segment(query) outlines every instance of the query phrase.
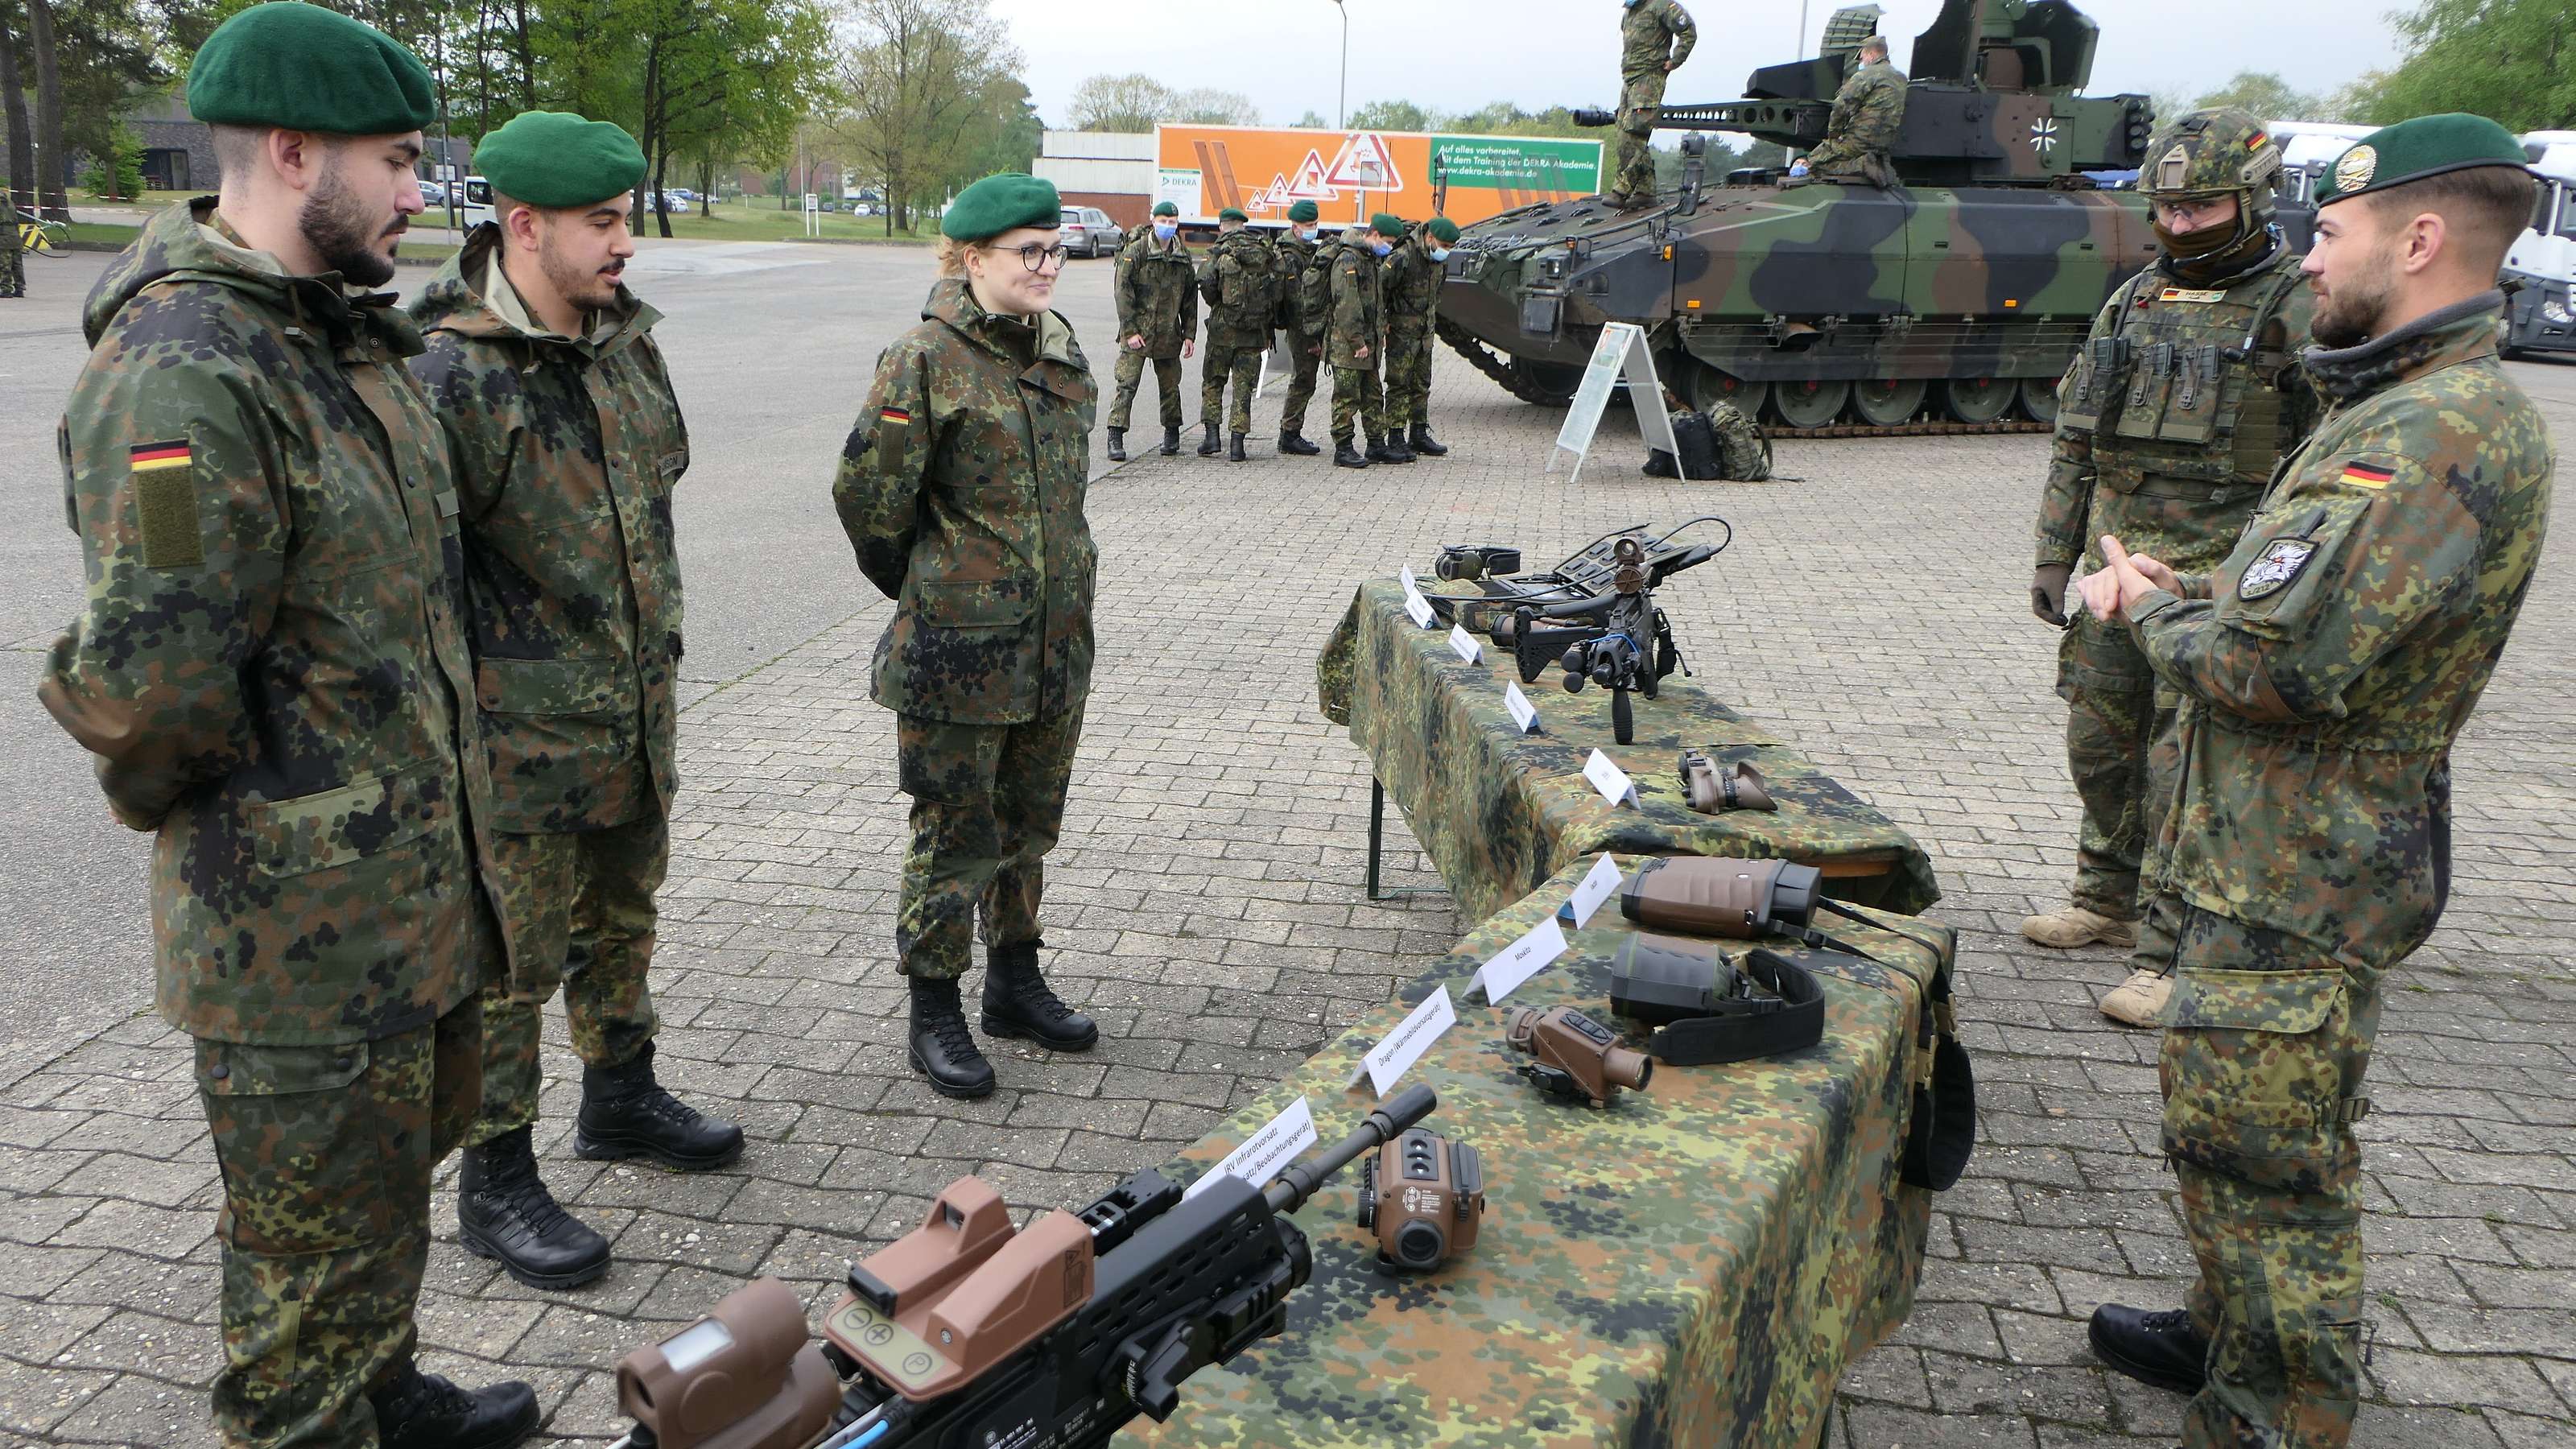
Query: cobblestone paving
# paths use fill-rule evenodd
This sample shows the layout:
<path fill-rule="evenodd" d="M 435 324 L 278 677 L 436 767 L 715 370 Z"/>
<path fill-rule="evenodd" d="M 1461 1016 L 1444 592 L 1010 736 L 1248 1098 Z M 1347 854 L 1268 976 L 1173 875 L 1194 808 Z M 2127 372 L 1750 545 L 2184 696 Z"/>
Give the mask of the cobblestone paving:
<path fill-rule="evenodd" d="M 598 1442 L 618 1429 L 607 1366 L 753 1274 L 778 1274 L 819 1297 L 853 1257 L 915 1224 L 930 1191 L 959 1173 L 984 1173 L 1018 1206 L 1067 1205 L 1188 1142 L 1443 949 L 1461 927 L 1443 894 L 1369 905 L 1359 890 L 1369 778 L 1363 758 L 1313 711 L 1312 656 L 1355 581 L 1455 540 L 1514 541 L 1543 556 L 1621 523 L 1719 510 L 1737 527 L 1734 549 L 1664 596 L 1703 682 L 1796 742 L 1926 841 L 1948 895 L 1935 913 L 1966 928 L 1963 1014 L 1983 1093 L 1982 1143 L 1966 1180 L 1941 1200 L 1915 1319 L 1849 1375 L 1833 1440 L 1847 1447 L 2171 1445 L 2179 1400 L 2103 1374 L 2083 1347 L 2082 1318 L 2102 1298 L 2175 1303 L 2188 1260 L 2156 1142 L 2152 1036 L 2113 1027 L 2092 1006 L 2120 972 L 2110 952 L 2044 953 L 2018 941 L 2017 918 L 2056 901 L 2072 859 L 2075 806 L 2061 760 L 2050 632 L 2028 619 L 2022 595 L 2044 440 L 2025 437 L 1785 444 L 1772 486 L 1670 484 L 1636 477 L 1627 443 L 1609 445 L 1574 491 L 1540 473 L 1556 415 L 1514 404 L 1444 353 L 1433 408 L 1452 457 L 1352 474 L 1313 460 L 1140 458 L 1094 489 L 1103 560 L 1100 677 L 1048 902 L 1054 970 L 1105 1028 L 1091 1055 L 999 1054 L 1000 1092 L 971 1105 L 938 1100 L 904 1069 L 889 923 L 900 821 L 889 717 L 864 701 L 864 666 L 886 610 L 852 576 L 852 616 L 688 709 L 664 944 L 656 972 L 665 1077 L 751 1132 L 743 1164 L 703 1178 L 575 1161 L 565 1140 L 579 1073 L 554 1021 L 540 1148 L 555 1192 L 616 1240 L 617 1267 L 577 1293 L 531 1292 L 455 1246 L 452 1192 L 442 1189 L 423 1320 L 426 1365 L 474 1383 L 513 1373 L 536 1381 L 558 1440 Z M 2456 896 L 2435 941 L 2395 979 L 2366 1124 L 2373 1346 L 2359 1446 L 2538 1449 L 2576 1442 L 2576 850 L 2576 668 L 2576 556 L 2561 528 L 2505 666 L 2459 751 Z M 205 1446 L 204 1390 L 216 1367 L 214 1169 L 179 1041 L 146 1015 L 44 1063 L 9 1063 L 0 1092 L 0 1442 Z M 1395 884 L 1437 885 L 1394 822 Z M 818 457 L 812 527 L 833 528 Z"/>

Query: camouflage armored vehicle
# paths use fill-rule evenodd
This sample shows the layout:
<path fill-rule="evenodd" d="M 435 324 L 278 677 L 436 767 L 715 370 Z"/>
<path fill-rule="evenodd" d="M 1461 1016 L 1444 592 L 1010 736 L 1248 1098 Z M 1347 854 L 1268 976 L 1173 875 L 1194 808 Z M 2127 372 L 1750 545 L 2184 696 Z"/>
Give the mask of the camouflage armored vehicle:
<path fill-rule="evenodd" d="M 1453 252 L 1439 308 L 1439 335 L 1521 398 L 1559 405 L 1569 398 L 1605 321 L 1647 327 L 1664 382 L 1695 407 L 1723 397 L 1790 428 L 1854 433 L 2018 430 L 2043 426 L 2054 416 L 2054 389 L 2110 289 L 2153 259 L 2154 241 L 2142 198 L 2098 187 L 2086 173 L 2138 167 L 2153 119 L 2146 96 L 2083 97 L 2100 32 L 2066 0 L 1947 0 L 1937 20 L 1915 40 L 1905 116 L 1892 153 L 1897 187 L 1791 180 L 1780 170 L 1737 171 L 1717 181 L 1700 175 L 1701 137 L 1684 138 L 1682 184 L 1641 209 L 1620 213 L 1597 197 L 1518 208 L 1467 229 Z M 1757 69 L 1742 101 L 1663 107 L 1663 129 L 1736 131 L 1804 150 L 1823 138 L 1833 96 L 1880 15 L 1874 4 L 1835 12 L 1817 59 Z M 1577 117 L 1609 125 L 1607 111 Z"/>

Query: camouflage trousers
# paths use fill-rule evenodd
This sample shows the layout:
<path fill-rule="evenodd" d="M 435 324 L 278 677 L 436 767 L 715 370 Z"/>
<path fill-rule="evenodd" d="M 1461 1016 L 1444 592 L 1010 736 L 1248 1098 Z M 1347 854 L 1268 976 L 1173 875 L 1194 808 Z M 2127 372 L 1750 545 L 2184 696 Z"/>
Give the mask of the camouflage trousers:
<path fill-rule="evenodd" d="M 1426 424 L 1432 360 L 1432 338 L 1427 326 L 1420 333 L 1391 331 L 1387 341 L 1382 380 L 1384 429 L 1403 432 L 1416 424 Z"/>
<path fill-rule="evenodd" d="M 1220 349 L 1212 345 L 1202 353 L 1202 423 L 1216 422 L 1222 410 L 1227 430 L 1240 433 L 1250 431 L 1250 407 L 1253 392 L 1259 384 L 1264 347 Z M 1234 393 L 1231 408 L 1224 407 L 1229 383 Z"/>
<path fill-rule="evenodd" d="M 1652 196 L 1656 188 L 1656 176 L 1650 141 L 1666 87 L 1667 75 L 1660 71 L 1625 78 L 1618 116 L 1619 140 L 1616 155 L 1616 179 L 1611 189 L 1627 195 Z"/>
<path fill-rule="evenodd" d="M 1056 845 L 1082 721 L 1080 708 L 1055 717 L 1013 725 L 968 725 L 898 715 L 899 786 L 911 797 L 910 836 L 899 889 L 896 934 L 899 971 L 934 979 L 955 979 L 970 963 L 972 931 L 979 909 L 987 948 L 1038 940 L 1044 857 Z"/>
<path fill-rule="evenodd" d="M 432 1169 L 459 1143 L 476 1110 L 480 1084 L 480 1006 L 471 1000 L 432 1023 L 372 1042 L 279 1048 L 198 1039 L 195 1070 L 225 1193 L 215 1230 L 222 1255 L 220 1305 L 225 1361 L 212 1386 L 212 1416 L 225 1449 L 375 1449 L 380 1439 L 366 1391 L 389 1380 L 411 1357 L 417 1338 L 414 1312 L 428 1257 Z"/>
<path fill-rule="evenodd" d="M 1303 435 L 1307 411 L 1317 388 L 1321 339 L 1292 330 L 1282 334 L 1290 361 L 1290 379 L 1283 403 L 1280 425 L 1281 432 Z"/>
<path fill-rule="evenodd" d="M 2133 920 L 2141 914 L 2139 883 L 2144 856 L 2158 834 L 2180 764 L 2175 702 L 2160 696 L 2151 670 L 2124 623 L 2102 623 L 2080 609 L 2061 640 L 2057 692 L 2070 706 L 2066 737 L 2069 768 L 2082 806 L 2075 881 L 2070 897 L 2074 904 L 2118 920 Z"/>
<path fill-rule="evenodd" d="M 1141 352 L 1120 345 L 1114 370 L 1115 396 L 1105 427 L 1124 430 L 1128 425 L 1133 400 L 1139 388 L 1148 358 Z M 1181 382 L 1182 362 L 1177 356 L 1150 359 L 1155 372 L 1161 405 L 1161 426 L 1177 429 L 1182 423 Z"/>
<path fill-rule="evenodd" d="M 2361 1092 L 2380 1010 L 2376 990 L 2293 937 L 2232 921 L 2165 895 L 2150 912 L 2167 921 L 2177 979 L 2174 1014 L 2162 1045 L 2163 1147 L 2179 1178 L 2186 1228 L 2199 1273 L 2188 1303 L 2195 1325 L 2212 1337 L 2208 1383 L 2183 1411 L 2183 1449 L 2342 1449 L 2350 1437 L 2359 1391 L 2363 1277 L 2359 1152 L 2350 1124 L 2367 1110 Z"/>
<path fill-rule="evenodd" d="M 653 1037 L 659 1024 L 646 981 L 659 919 L 654 898 L 667 873 L 668 821 L 657 804 L 640 820 L 596 830 L 537 834 L 494 833 L 490 857 L 511 939 L 511 979 L 486 985 L 481 995 L 484 1029 L 482 1104 L 467 1139 L 476 1146 L 535 1122 L 541 1082 L 539 1046 L 545 1002 L 561 987 L 572 1046 L 586 1064 L 603 1068 L 631 1061 Z"/>
<path fill-rule="evenodd" d="M 1338 367 L 1334 368 L 1331 407 L 1331 436 L 1337 444 L 1351 441 L 1355 427 L 1362 429 L 1366 438 L 1374 439 L 1384 431 L 1384 405 L 1378 372 L 1375 366 L 1361 367 Z"/>

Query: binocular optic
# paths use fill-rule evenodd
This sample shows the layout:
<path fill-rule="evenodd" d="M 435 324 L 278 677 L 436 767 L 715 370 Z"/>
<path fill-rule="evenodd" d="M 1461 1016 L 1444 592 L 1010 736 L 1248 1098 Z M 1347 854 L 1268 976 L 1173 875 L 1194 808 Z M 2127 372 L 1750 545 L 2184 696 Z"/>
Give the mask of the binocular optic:
<path fill-rule="evenodd" d="M 1597 1109 L 1614 1100 L 1620 1088 L 1643 1089 L 1651 1078 L 1653 1063 L 1645 1054 L 1619 1046 L 1617 1035 L 1572 1006 L 1518 1009 L 1506 1022 L 1507 1044 L 1533 1058 L 1514 1070 L 1551 1095 L 1585 1101 Z"/>
<path fill-rule="evenodd" d="M 1776 811 L 1778 806 L 1767 791 L 1767 781 L 1753 765 L 1744 761 L 1720 766 L 1698 750 L 1686 750 L 1679 756 L 1679 773 L 1689 809 L 1699 813 L 1717 813 L 1737 809 Z"/>
<path fill-rule="evenodd" d="M 1378 1242 L 1380 1267 L 1425 1273 L 1455 1254 L 1470 1250 L 1476 1242 L 1485 1208 L 1480 1159 L 1474 1148 L 1418 1127 L 1383 1145 L 1374 1157 L 1363 1162 L 1357 1214 L 1358 1226 L 1373 1230 Z"/>
<path fill-rule="evenodd" d="M 1434 576 L 1445 581 L 1469 581 L 1520 572 L 1523 562 L 1521 550 L 1509 546 L 1452 544 L 1443 546 L 1434 564 Z"/>

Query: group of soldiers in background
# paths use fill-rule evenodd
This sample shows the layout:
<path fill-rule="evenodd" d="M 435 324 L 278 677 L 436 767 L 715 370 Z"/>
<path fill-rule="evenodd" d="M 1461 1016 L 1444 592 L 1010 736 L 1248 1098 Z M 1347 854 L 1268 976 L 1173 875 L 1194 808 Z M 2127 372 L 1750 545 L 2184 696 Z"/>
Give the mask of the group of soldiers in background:
<path fill-rule="evenodd" d="M 1322 450 L 1303 433 L 1322 365 L 1332 368 L 1331 432 L 1336 465 L 1358 468 L 1448 453 L 1430 430 L 1427 413 L 1436 307 L 1456 224 L 1440 216 L 1414 227 L 1384 212 L 1325 240 L 1316 203 L 1301 200 L 1289 210 L 1287 227 L 1273 233 L 1251 228 L 1246 213 L 1230 206 L 1219 213 L 1219 235 L 1203 256 L 1194 256 L 1179 229 L 1177 205 L 1158 202 L 1148 226 L 1118 253 L 1114 281 L 1119 343 L 1114 399 L 1107 420 L 1107 457 L 1126 461 L 1125 435 L 1147 363 L 1155 369 L 1161 407 L 1162 455 L 1178 453 L 1182 423 L 1181 362 L 1194 354 L 1200 305 L 1207 309 L 1206 353 L 1201 359 L 1201 455 L 1244 461 L 1251 402 L 1273 343 L 1284 347 L 1290 370 L 1277 441 L 1280 453 L 1311 457 Z"/>

